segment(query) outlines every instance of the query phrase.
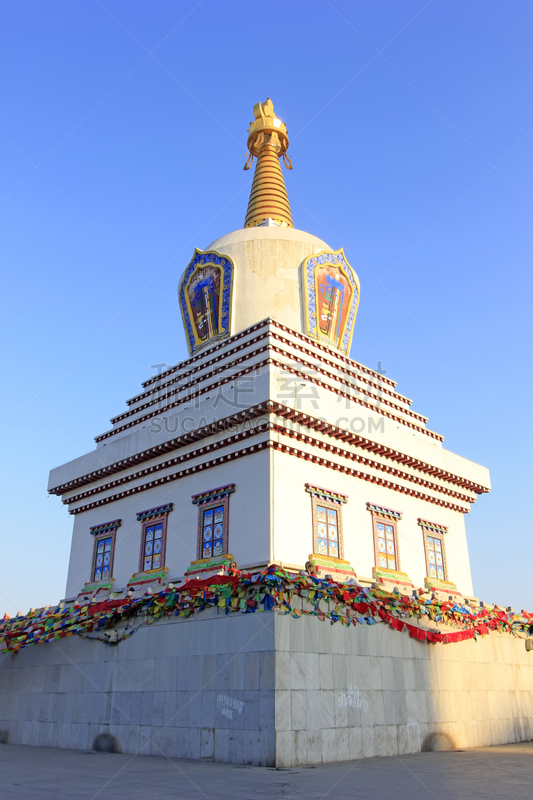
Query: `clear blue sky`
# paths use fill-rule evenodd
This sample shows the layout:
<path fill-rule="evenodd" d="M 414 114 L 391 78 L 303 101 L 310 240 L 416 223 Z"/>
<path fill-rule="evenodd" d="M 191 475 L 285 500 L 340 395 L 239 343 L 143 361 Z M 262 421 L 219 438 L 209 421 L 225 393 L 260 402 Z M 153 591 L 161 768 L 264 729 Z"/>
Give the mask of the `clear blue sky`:
<path fill-rule="evenodd" d="M 343 249 L 361 278 L 362 296 L 351 356 L 371 367 L 381 364 L 451 450 L 490 467 L 494 491 L 480 499 L 467 520 L 475 592 L 486 601 L 533 609 L 533 589 L 527 560 L 531 553 L 532 363 L 531 359 L 533 86 L 531 37 L 533 14 L 532 2 L 396 1 L 248 3 L 216 0 L 35 2 L 9 0 L 1 5 L 1 205 L 3 278 L 2 299 L 1 408 L 2 542 L 0 610 L 10 613 L 57 601 L 64 593 L 72 520 L 58 498 L 46 496 L 48 470 L 93 448 L 93 439 L 152 373 L 151 364 L 177 361 L 187 356 L 176 296 L 177 281 L 195 249 L 243 225 L 252 172 L 243 172 L 246 135 L 253 104 L 270 96 L 289 130 L 294 170 L 286 176 L 295 225 Z"/>

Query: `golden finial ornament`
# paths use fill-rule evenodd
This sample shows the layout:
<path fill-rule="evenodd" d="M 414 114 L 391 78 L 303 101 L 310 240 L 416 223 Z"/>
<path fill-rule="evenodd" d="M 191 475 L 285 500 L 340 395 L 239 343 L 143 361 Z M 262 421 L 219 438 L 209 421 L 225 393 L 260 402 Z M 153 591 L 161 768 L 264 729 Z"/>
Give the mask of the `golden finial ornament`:
<path fill-rule="evenodd" d="M 283 176 L 279 159 L 283 158 L 286 168 L 293 169 L 287 152 L 289 143 L 286 125 L 275 115 L 272 101 L 268 98 L 264 103 L 257 103 L 254 107 L 254 118 L 248 130 L 248 152 L 244 170 L 250 169 L 255 155 L 257 160 L 244 227 L 258 226 L 269 218 L 282 227 L 293 227 L 291 211 Z"/>

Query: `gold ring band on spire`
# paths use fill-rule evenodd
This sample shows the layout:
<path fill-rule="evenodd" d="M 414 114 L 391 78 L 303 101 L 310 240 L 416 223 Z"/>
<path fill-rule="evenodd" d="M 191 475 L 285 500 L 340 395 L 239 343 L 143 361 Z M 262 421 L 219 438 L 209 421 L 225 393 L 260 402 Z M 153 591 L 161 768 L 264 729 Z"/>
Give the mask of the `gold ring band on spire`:
<path fill-rule="evenodd" d="M 255 155 L 257 161 L 244 226 L 245 228 L 257 226 L 269 219 L 283 227 L 294 227 L 286 188 L 279 159 L 283 157 L 288 169 L 293 168 L 286 154 L 289 143 L 286 125 L 275 116 L 272 102 L 269 98 L 263 103 L 259 103 L 254 106 L 254 120 L 249 126 L 248 147 L 249 155 L 244 169 L 249 169 Z"/>

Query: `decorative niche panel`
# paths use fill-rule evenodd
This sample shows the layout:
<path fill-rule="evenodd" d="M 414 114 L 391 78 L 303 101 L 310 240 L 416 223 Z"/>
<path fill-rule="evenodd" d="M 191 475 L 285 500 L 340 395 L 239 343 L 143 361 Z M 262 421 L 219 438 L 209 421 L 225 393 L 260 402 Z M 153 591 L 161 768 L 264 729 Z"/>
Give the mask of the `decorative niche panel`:
<path fill-rule="evenodd" d="M 304 299 L 304 311 L 306 332 L 311 336 L 317 338 L 347 354 L 349 353 L 360 294 L 360 287 L 357 275 L 346 259 L 342 250 L 331 252 L 325 251 L 305 259 L 302 265 L 302 283 Z"/>
<path fill-rule="evenodd" d="M 230 258 L 213 251 L 203 251 L 196 249 L 192 259 L 181 278 L 178 290 L 178 295 L 189 351 L 191 355 L 209 344 L 227 338 L 231 335 L 231 328 L 234 276 L 234 263 Z"/>

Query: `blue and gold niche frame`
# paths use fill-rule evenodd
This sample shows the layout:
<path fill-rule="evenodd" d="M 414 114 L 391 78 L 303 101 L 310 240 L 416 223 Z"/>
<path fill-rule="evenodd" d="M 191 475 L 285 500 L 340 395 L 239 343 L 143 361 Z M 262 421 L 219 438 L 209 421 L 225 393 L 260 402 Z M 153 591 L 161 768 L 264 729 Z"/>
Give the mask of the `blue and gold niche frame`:
<path fill-rule="evenodd" d="M 206 346 L 230 336 L 234 278 L 234 263 L 230 258 L 214 251 L 203 251 L 196 249 L 194 255 L 180 281 L 178 293 L 183 322 L 186 333 L 188 347 L 191 355 Z"/>
<path fill-rule="evenodd" d="M 306 331 L 310 336 L 321 340 L 325 343 L 349 354 L 360 296 L 360 286 L 358 276 L 346 259 L 343 250 L 334 251 L 324 251 L 305 259 L 301 267 L 302 284 L 304 296 L 304 312 Z"/>

